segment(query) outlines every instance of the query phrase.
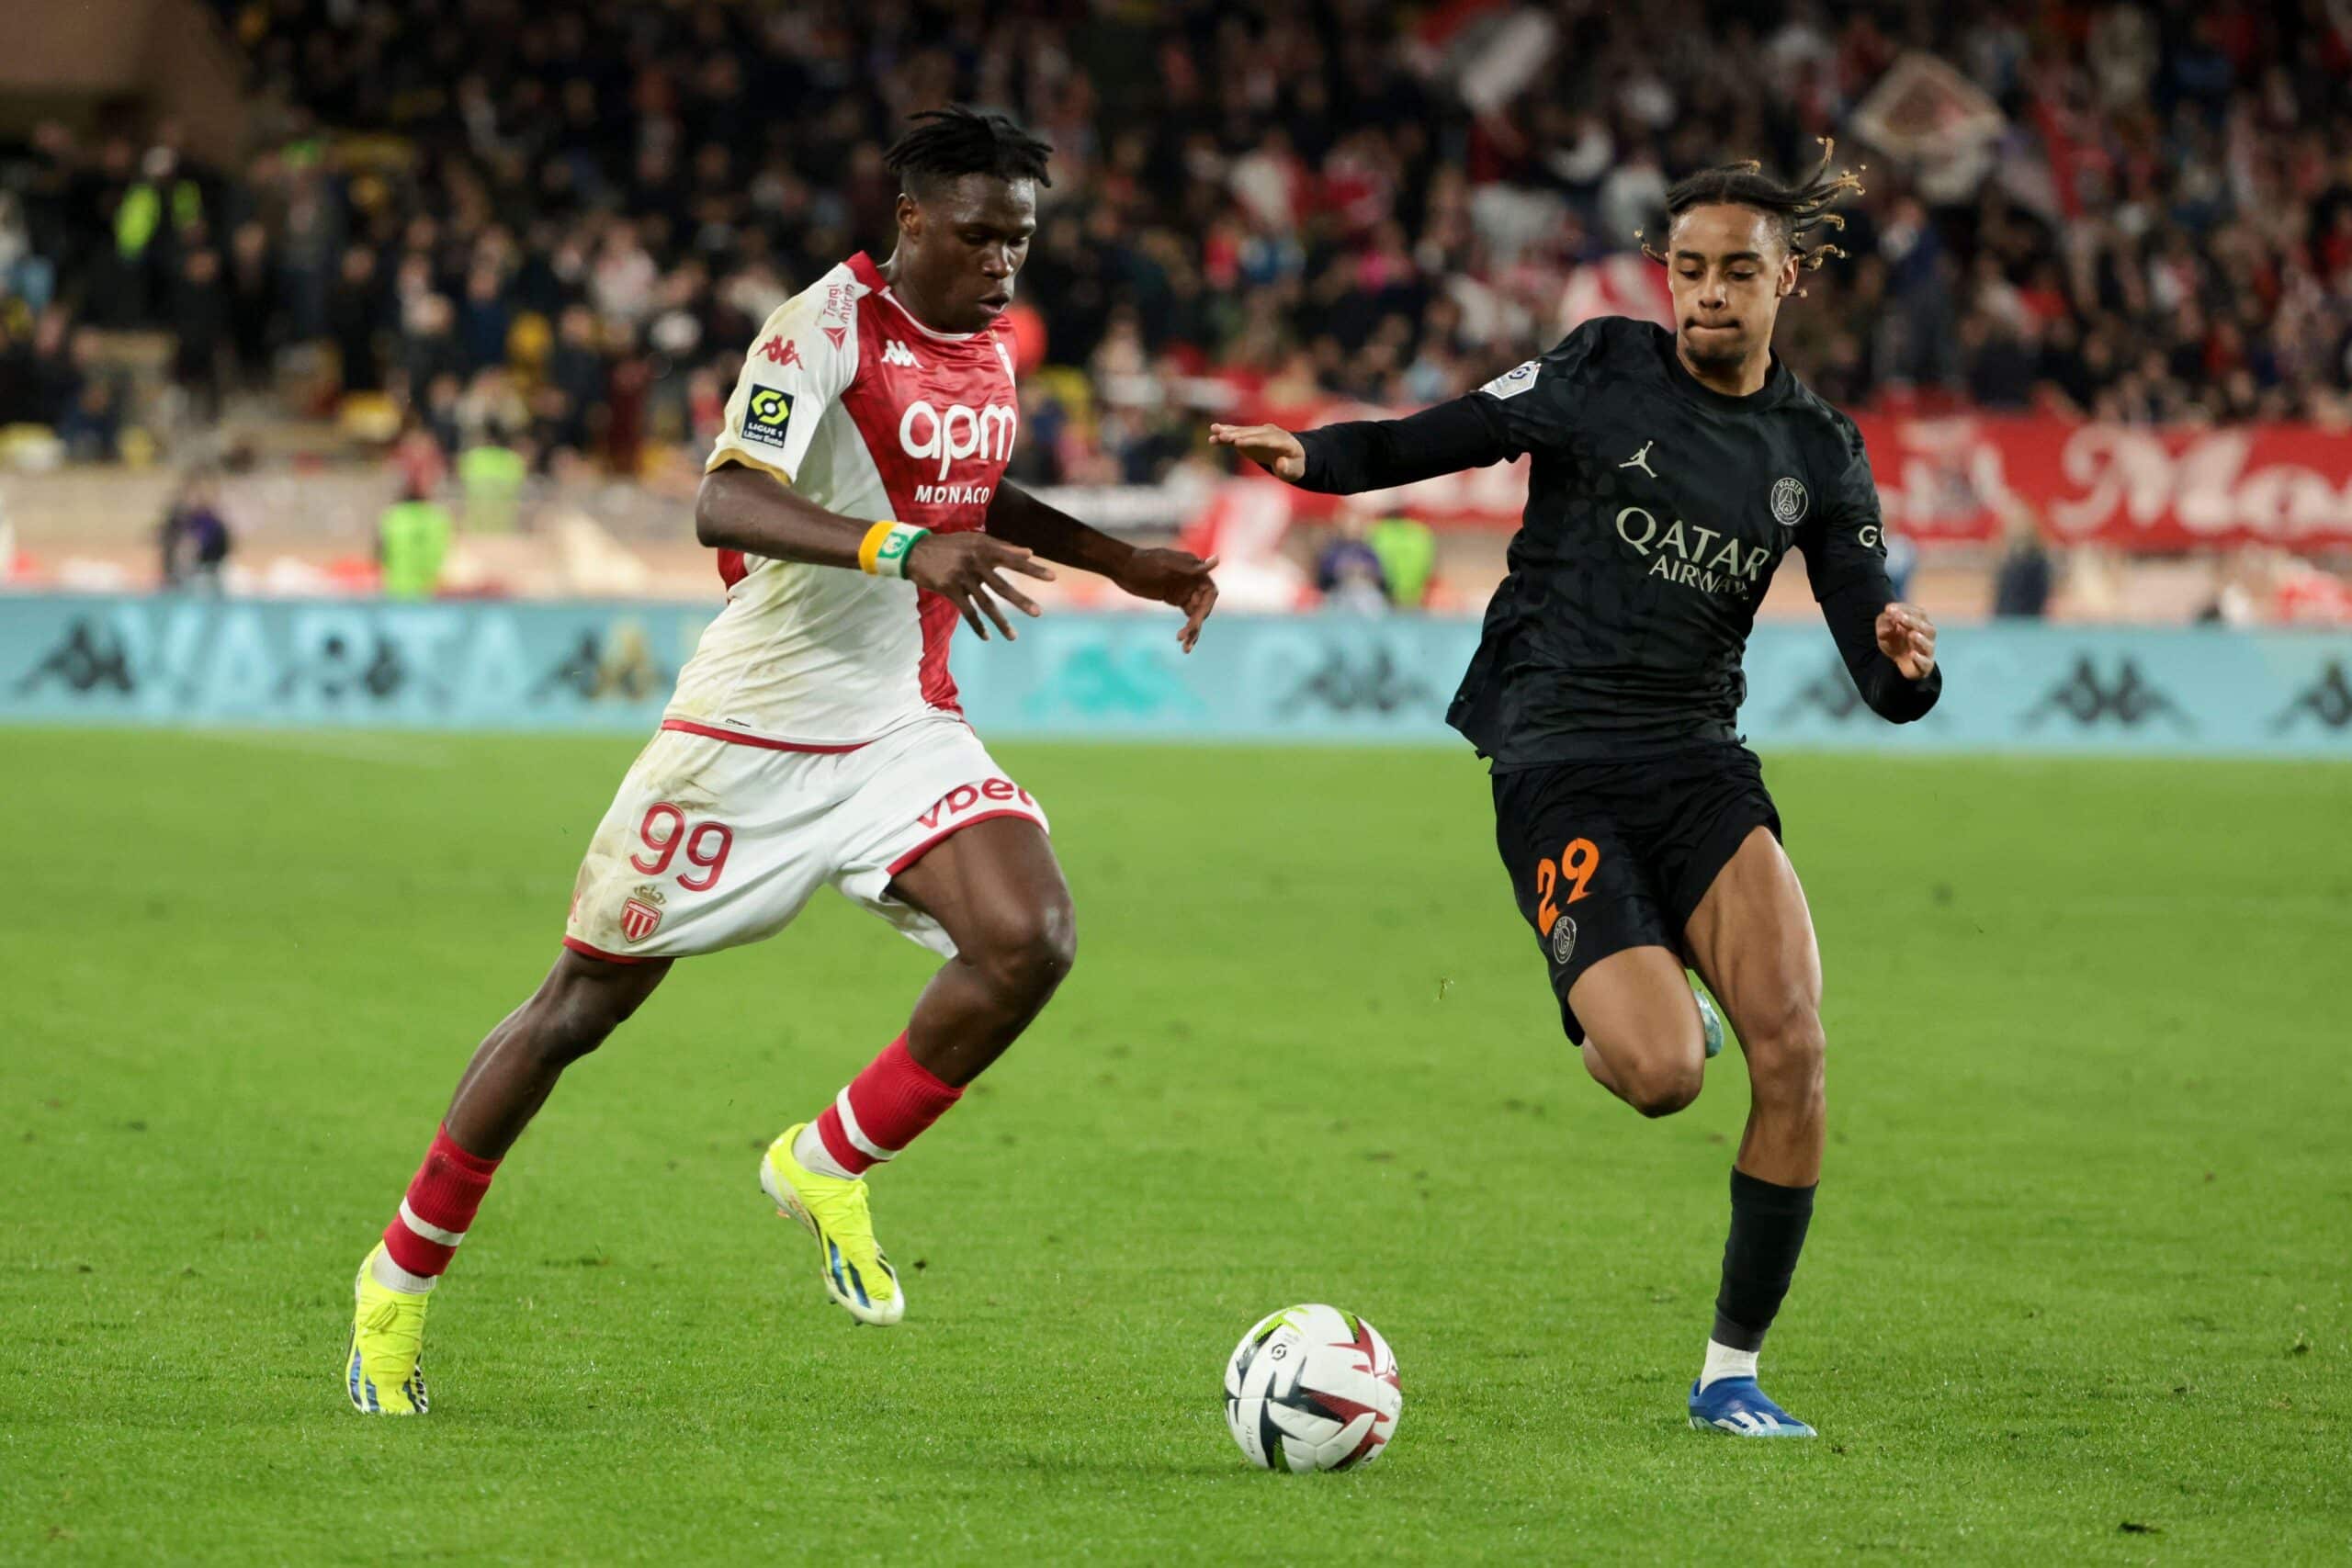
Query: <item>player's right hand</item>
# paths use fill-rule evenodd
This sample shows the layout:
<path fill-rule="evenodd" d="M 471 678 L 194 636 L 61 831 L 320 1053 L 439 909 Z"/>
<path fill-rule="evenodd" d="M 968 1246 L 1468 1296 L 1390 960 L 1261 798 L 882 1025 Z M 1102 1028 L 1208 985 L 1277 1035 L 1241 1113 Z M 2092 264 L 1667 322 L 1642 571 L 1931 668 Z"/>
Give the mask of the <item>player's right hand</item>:
<path fill-rule="evenodd" d="M 1935 667 L 1937 629 L 1928 615 L 1917 604 L 1896 602 L 1886 604 L 1876 620 L 1875 632 L 1879 649 L 1906 680 L 1924 681 Z"/>
<path fill-rule="evenodd" d="M 982 614 L 1011 641 L 1017 637 L 998 602 L 999 597 L 1033 618 L 1043 613 L 1035 604 L 1006 581 L 1004 572 L 1017 573 L 1049 581 L 1057 575 L 1034 558 L 1033 552 L 977 531 L 930 534 L 916 541 L 905 558 L 905 575 L 920 586 L 950 600 L 982 641 L 989 636 Z"/>
<path fill-rule="evenodd" d="M 1238 425 L 1213 423 L 1208 431 L 1213 445 L 1231 446 L 1280 479 L 1295 483 L 1305 476 L 1305 457 L 1303 446 L 1293 433 L 1272 424 Z"/>

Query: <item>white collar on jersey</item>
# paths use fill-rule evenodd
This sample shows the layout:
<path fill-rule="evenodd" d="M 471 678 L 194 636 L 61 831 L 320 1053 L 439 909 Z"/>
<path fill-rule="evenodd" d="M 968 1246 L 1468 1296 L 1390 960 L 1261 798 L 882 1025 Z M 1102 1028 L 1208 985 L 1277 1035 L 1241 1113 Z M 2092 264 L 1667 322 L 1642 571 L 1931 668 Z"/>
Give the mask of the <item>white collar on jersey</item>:
<path fill-rule="evenodd" d="M 956 343 L 965 343 L 977 341 L 988 336 L 988 330 L 959 334 L 942 332 L 928 326 L 916 318 L 897 298 L 891 288 L 887 286 L 878 290 L 881 298 L 899 312 L 915 330 L 934 340 Z"/>
<path fill-rule="evenodd" d="M 918 332 L 933 340 L 951 343 L 970 343 L 989 338 L 995 331 L 992 327 L 977 332 L 960 334 L 943 332 L 930 327 L 919 320 L 897 297 L 868 254 L 861 252 L 848 264 L 853 276 L 889 304 Z"/>

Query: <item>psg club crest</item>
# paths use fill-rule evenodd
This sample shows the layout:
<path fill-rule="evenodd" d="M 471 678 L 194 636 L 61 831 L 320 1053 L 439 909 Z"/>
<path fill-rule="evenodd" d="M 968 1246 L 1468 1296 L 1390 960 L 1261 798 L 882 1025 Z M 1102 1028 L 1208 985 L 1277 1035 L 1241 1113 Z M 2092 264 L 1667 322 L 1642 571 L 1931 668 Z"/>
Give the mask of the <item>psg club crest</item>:
<path fill-rule="evenodd" d="M 632 897 L 624 902 L 620 919 L 621 929 L 627 941 L 632 943 L 640 942 L 652 935 L 659 927 L 662 913 L 661 909 L 638 897 Z"/>
<path fill-rule="evenodd" d="M 1555 964 L 1566 965 L 1573 953 L 1577 933 L 1577 926 L 1573 919 L 1565 915 L 1561 915 L 1556 918 L 1551 935 L 1550 943 L 1553 959 Z"/>
<path fill-rule="evenodd" d="M 1805 513 L 1808 504 L 1808 494 L 1803 482 L 1792 477 L 1783 477 L 1775 481 L 1770 494 L 1770 504 L 1773 517 L 1783 527 L 1793 528 Z"/>

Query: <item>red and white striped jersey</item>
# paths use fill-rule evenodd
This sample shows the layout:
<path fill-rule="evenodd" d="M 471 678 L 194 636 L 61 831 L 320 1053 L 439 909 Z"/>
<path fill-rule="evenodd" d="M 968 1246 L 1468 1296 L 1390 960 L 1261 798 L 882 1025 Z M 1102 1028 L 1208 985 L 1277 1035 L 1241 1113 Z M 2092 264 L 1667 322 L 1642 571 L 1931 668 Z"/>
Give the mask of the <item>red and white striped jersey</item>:
<path fill-rule="evenodd" d="M 773 313 L 747 357 L 706 471 L 734 462 L 768 473 L 820 506 L 854 518 L 904 521 L 942 533 L 979 528 L 1011 454 L 1019 421 L 1014 373 L 1001 319 L 991 330 L 956 336 L 925 328 L 897 300 L 874 262 L 859 254 Z M 904 581 L 721 550 L 718 561 L 729 601 L 678 677 L 668 716 L 798 747 L 862 744 L 932 710 L 959 711 L 947 653 L 959 617 L 952 603 Z"/>

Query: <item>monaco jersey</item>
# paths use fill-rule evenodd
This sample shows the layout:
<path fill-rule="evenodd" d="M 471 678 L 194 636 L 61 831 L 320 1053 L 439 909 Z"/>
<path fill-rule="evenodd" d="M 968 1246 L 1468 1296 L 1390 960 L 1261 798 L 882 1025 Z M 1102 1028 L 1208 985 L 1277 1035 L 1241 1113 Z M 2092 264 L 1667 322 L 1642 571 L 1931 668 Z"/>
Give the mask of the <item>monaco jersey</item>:
<path fill-rule="evenodd" d="M 747 357 L 706 471 L 735 462 L 767 473 L 826 510 L 858 519 L 905 521 L 940 533 L 978 529 L 1011 454 L 1019 419 L 1013 368 L 1001 329 L 956 336 L 926 329 L 897 300 L 876 265 L 863 253 L 834 269 L 769 317 Z M 947 651 L 959 616 L 952 603 L 909 581 L 720 550 L 718 561 L 728 601 L 680 674 L 667 716 L 758 739 L 812 748 L 862 744 L 930 711 L 959 712 Z"/>

